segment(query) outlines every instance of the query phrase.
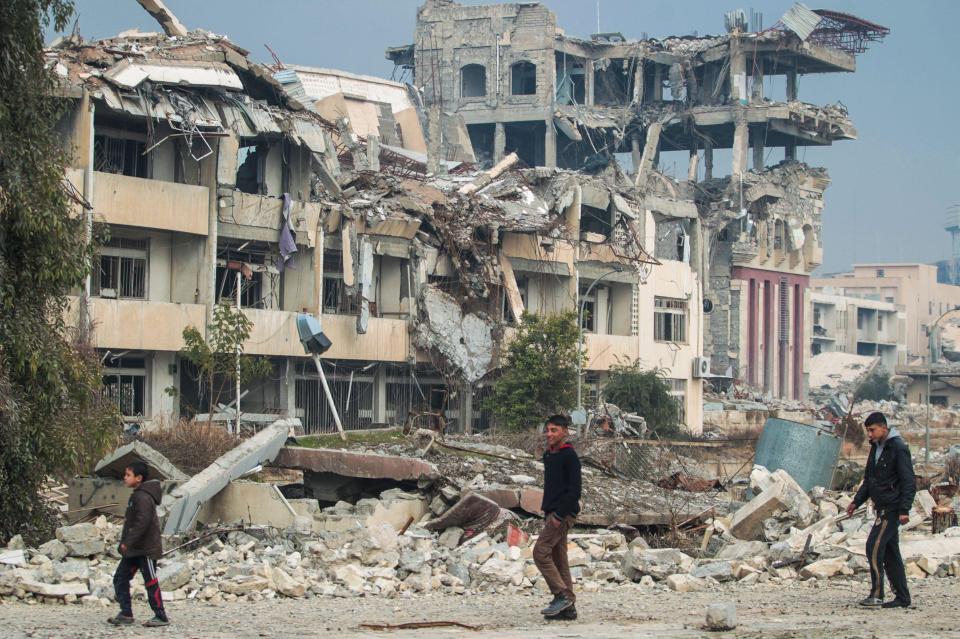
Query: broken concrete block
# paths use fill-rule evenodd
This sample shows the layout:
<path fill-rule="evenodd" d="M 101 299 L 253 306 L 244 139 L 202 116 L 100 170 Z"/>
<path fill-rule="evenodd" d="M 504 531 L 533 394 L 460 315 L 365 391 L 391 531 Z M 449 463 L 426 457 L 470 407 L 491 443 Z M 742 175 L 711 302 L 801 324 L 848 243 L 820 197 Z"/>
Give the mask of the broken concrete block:
<path fill-rule="evenodd" d="M 440 545 L 452 550 L 457 547 L 464 532 L 464 530 L 458 527 L 450 527 L 443 532 L 440 536 L 438 542 Z"/>
<path fill-rule="evenodd" d="M 794 517 L 800 521 L 802 525 L 807 525 L 812 521 L 814 514 L 814 506 L 807 494 L 788 472 L 783 469 L 779 469 L 771 474 L 770 479 L 782 484 L 781 499 Z"/>
<path fill-rule="evenodd" d="M 185 585 L 190 581 L 192 574 L 190 567 L 186 562 L 177 561 L 175 562 L 165 563 L 158 568 L 157 575 L 162 588 L 167 591 L 177 590 Z"/>
<path fill-rule="evenodd" d="M 238 576 L 220 583 L 220 590 L 225 593 L 237 595 L 244 595 L 264 590 L 268 588 L 270 584 L 267 578 L 257 575 L 251 575 L 247 576 Z"/>
<path fill-rule="evenodd" d="M 759 494 L 771 486 L 773 482 L 771 478 L 771 472 L 761 465 L 754 465 L 754 466 L 750 474 L 750 486 L 753 490 L 755 494 Z"/>
<path fill-rule="evenodd" d="M 920 579 L 924 579 L 929 575 L 916 563 L 918 562 L 912 560 L 905 563 L 905 573 L 908 578 Z"/>
<path fill-rule="evenodd" d="M 916 493 L 913 505 L 913 509 L 922 515 L 924 519 L 929 519 L 933 517 L 933 512 L 937 505 L 929 490 L 921 490 Z"/>
<path fill-rule="evenodd" d="M 476 493 L 469 492 L 442 516 L 424 524 L 424 528 L 433 531 L 445 530 L 451 527 L 458 527 L 465 530 L 469 529 L 481 531 L 494 523 L 500 516 L 503 509 L 493 501 Z"/>
<path fill-rule="evenodd" d="M 163 533 L 168 535 L 182 533 L 193 527 L 201 507 L 233 480 L 259 465 L 274 461 L 292 429 L 300 426 L 299 418 L 276 421 L 217 459 L 212 464 L 164 497 L 158 509 L 163 525 Z"/>
<path fill-rule="evenodd" d="M 6 565 L 21 566 L 26 565 L 26 557 L 24 549 L 12 550 L 0 551 L 0 564 Z"/>
<path fill-rule="evenodd" d="M 48 597 L 63 598 L 73 595 L 75 597 L 88 595 L 90 591 L 86 581 L 76 581 L 67 583 L 51 584 L 44 583 L 28 579 L 24 579 L 20 581 L 20 585 L 25 591 Z"/>
<path fill-rule="evenodd" d="M 729 561 L 714 561 L 699 565 L 693 568 L 690 573 L 693 576 L 699 578 L 712 578 L 719 582 L 731 581 L 736 579 L 733 563 Z"/>
<path fill-rule="evenodd" d="M 845 553 L 836 557 L 820 560 L 803 567 L 800 572 L 800 576 L 805 579 L 813 578 L 820 579 L 824 579 L 832 577 L 840 572 L 846 566 L 848 555 Z"/>
<path fill-rule="evenodd" d="M 728 543 L 716 556 L 717 559 L 735 560 L 745 560 L 753 557 L 765 555 L 769 549 L 768 545 L 762 541 L 738 541 L 740 542 Z"/>
<path fill-rule="evenodd" d="M 542 510 L 543 492 L 540 488 L 526 487 L 520 491 L 520 508 L 526 512 L 532 514 L 539 515 L 543 514 Z"/>
<path fill-rule="evenodd" d="M 101 459 L 95 467 L 94 474 L 100 477 L 122 479 L 126 468 L 134 461 L 141 461 L 147 465 L 150 479 L 165 480 L 171 480 L 183 482 L 190 478 L 179 469 L 163 455 L 142 441 L 134 441 L 118 448 Z"/>
<path fill-rule="evenodd" d="M 671 574 L 687 571 L 693 565 L 693 559 L 676 549 L 643 549 L 638 546 L 628 550 L 624 555 L 621 565 L 622 571 L 627 578 L 633 581 L 639 581 L 645 576 L 660 580 Z"/>
<path fill-rule="evenodd" d="M 69 526 L 60 527 L 56 531 L 56 536 L 59 541 L 66 543 L 78 543 L 99 540 L 100 538 L 99 530 L 91 523 L 82 523 Z"/>
<path fill-rule="evenodd" d="M 530 485 L 536 483 L 536 479 L 530 476 L 521 474 L 511 475 L 509 478 L 512 483 L 520 485 Z"/>
<path fill-rule="evenodd" d="M 687 574 L 674 574 L 667 577 L 665 581 L 666 585 L 672 590 L 678 592 L 695 592 L 704 590 L 706 587 L 706 583 L 700 579 Z"/>
<path fill-rule="evenodd" d="M 97 539 L 97 540 L 78 542 L 69 542 L 65 544 L 68 551 L 68 556 L 75 557 L 88 557 L 103 554 L 106 550 L 106 545 L 104 541 Z"/>
<path fill-rule="evenodd" d="M 515 488 L 500 486 L 491 486 L 477 492 L 485 497 L 495 502 L 502 508 L 513 509 L 521 506 L 520 499 L 520 492 Z"/>
<path fill-rule="evenodd" d="M 941 564 L 939 560 L 929 557 L 922 557 L 916 561 L 917 566 L 923 570 L 928 575 L 932 576 L 936 574 Z"/>
<path fill-rule="evenodd" d="M 289 575 L 283 570 L 279 568 L 275 568 L 271 570 L 271 580 L 277 592 L 287 597 L 296 598 L 304 597 L 306 593 L 306 586 Z"/>
<path fill-rule="evenodd" d="M 90 566 L 89 562 L 76 559 L 51 564 L 54 578 L 57 582 L 81 581 L 88 579 L 90 575 Z"/>
<path fill-rule="evenodd" d="M 65 558 L 68 553 L 68 549 L 66 545 L 58 539 L 54 539 L 45 543 L 38 547 L 37 551 L 53 561 L 59 561 Z"/>
<path fill-rule="evenodd" d="M 27 548 L 21 534 L 18 534 L 11 537 L 6 547 L 9 550 L 24 550 Z"/>
<path fill-rule="evenodd" d="M 750 540 L 757 539 L 762 533 L 762 522 L 773 515 L 777 511 L 785 507 L 781 494 L 784 485 L 778 482 L 771 485 L 757 496 L 734 513 L 731 528 L 731 533 L 740 540 Z"/>
<path fill-rule="evenodd" d="M 706 609 L 706 628 L 715 631 L 726 631 L 735 629 L 737 625 L 736 612 L 736 608 L 734 604 L 730 603 L 709 604 Z"/>

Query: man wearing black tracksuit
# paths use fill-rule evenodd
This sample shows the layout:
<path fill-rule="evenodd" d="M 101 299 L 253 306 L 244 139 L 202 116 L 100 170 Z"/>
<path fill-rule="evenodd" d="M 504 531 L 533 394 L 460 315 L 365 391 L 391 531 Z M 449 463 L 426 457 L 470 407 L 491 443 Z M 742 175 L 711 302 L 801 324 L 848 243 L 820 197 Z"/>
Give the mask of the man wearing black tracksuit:
<path fill-rule="evenodd" d="M 869 607 L 897 608 L 910 606 L 911 600 L 898 541 L 899 525 L 909 522 L 909 514 L 916 492 L 915 477 L 909 447 L 895 429 L 889 429 L 884 414 L 875 411 L 866 418 L 865 425 L 871 445 L 863 481 L 847 511 L 849 516 L 868 499 L 872 500 L 878 517 L 867 539 L 866 550 L 871 576 L 871 593 L 859 604 Z M 884 573 L 889 580 L 895 596 L 894 600 L 884 603 Z"/>

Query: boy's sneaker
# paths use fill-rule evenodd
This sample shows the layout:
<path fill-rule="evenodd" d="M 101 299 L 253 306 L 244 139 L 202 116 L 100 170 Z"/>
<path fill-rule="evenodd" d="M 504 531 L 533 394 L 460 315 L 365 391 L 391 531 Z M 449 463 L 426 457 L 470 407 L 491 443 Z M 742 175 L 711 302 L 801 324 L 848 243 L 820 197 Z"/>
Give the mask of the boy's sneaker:
<path fill-rule="evenodd" d="M 879 607 L 883 604 L 883 600 L 881 598 L 875 597 L 870 596 L 860 601 L 859 604 L 860 606 L 869 607 Z"/>
<path fill-rule="evenodd" d="M 163 627 L 169 625 L 169 619 L 156 616 L 142 624 L 145 627 Z"/>
<path fill-rule="evenodd" d="M 128 616 L 121 613 L 115 616 L 108 619 L 108 623 L 118 626 L 128 625 L 132 625 L 135 621 L 133 616 Z"/>

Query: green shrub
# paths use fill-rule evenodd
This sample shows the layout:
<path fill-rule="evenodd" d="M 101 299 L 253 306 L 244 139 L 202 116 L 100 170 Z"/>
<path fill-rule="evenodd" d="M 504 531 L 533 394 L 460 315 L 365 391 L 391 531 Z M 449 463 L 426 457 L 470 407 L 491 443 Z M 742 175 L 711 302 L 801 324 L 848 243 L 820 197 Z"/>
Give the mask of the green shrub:
<path fill-rule="evenodd" d="M 606 401 L 614 404 L 624 411 L 635 413 L 644 417 L 650 433 L 665 439 L 674 438 L 682 434 L 679 422 L 680 409 L 677 398 L 673 397 L 660 369 L 644 370 L 638 360 L 631 363 L 619 363 L 611 368 L 609 375 L 603 387 L 603 396 Z"/>

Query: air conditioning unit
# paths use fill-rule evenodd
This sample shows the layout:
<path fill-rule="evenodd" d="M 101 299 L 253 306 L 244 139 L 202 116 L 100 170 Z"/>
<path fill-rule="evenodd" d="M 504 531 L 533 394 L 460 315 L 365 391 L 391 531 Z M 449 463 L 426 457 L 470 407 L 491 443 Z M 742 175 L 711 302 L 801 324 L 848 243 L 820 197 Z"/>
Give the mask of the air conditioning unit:
<path fill-rule="evenodd" d="M 695 357 L 693 361 L 693 369 L 692 374 L 693 378 L 706 378 L 711 376 L 711 359 L 708 357 Z"/>
<path fill-rule="evenodd" d="M 112 288 L 101 288 L 99 296 L 102 298 L 117 299 L 117 293 L 116 289 Z"/>

